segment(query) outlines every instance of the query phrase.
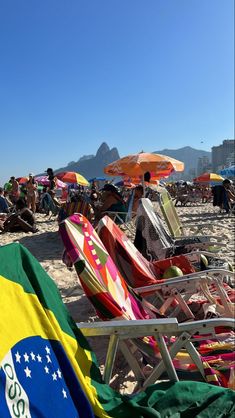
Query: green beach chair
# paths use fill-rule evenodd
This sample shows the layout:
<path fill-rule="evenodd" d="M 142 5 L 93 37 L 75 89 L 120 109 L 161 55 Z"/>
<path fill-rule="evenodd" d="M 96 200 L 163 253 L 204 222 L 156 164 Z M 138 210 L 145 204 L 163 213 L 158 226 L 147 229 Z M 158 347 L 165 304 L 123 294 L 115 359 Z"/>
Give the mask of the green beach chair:
<path fill-rule="evenodd" d="M 181 222 L 177 212 L 170 195 L 166 189 L 159 193 L 159 202 L 160 208 L 171 235 L 174 239 L 187 237 L 184 231 L 184 227 Z M 192 236 L 196 237 L 195 234 L 201 231 L 206 228 L 212 229 L 213 225 L 207 223 L 206 225 L 200 224 L 191 224 L 187 223 L 187 228 L 194 230 Z M 206 241 L 210 242 L 212 238 L 218 243 L 218 247 L 223 247 L 222 238 L 214 235 L 202 235 L 197 237 L 203 239 L 204 243 Z M 212 243 L 213 246 L 216 243 Z"/>

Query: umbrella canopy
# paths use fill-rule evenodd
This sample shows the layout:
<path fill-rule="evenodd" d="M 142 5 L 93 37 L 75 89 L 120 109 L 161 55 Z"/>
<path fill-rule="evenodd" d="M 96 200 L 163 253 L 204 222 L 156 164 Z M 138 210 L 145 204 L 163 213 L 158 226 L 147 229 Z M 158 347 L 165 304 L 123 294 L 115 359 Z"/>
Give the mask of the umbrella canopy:
<path fill-rule="evenodd" d="M 82 186 L 89 186 L 89 182 L 80 174 L 75 172 L 71 172 L 67 171 L 68 172 L 63 172 L 56 174 L 57 178 L 61 180 L 66 183 L 71 183 L 78 184 Z"/>
<path fill-rule="evenodd" d="M 225 179 L 223 177 L 215 173 L 203 173 L 203 174 L 199 176 L 193 180 L 196 183 L 204 183 L 217 182 L 221 182 Z"/>
<path fill-rule="evenodd" d="M 96 177 L 92 178 L 88 180 L 90 183 L 94 181 L 104 181 L 108 180 L 104 177 Z"/>
<path fill-rule="evenodd" d="M 121 176 L 126 175 L 131 176 L 143 176 L 145 172 L 152 172 L 156 174 L 159 172 L 163 173 L 165 172 L 180 171 L 184 171 L 184 163 L 167 156 L 158 154 L 147 153 L 141 152 L 143 153 L 131 154 L 113 162 L 104 168 L 104 172 L 109 175 Z"/>
<path fill-rule="evenodd" d="M 234 177 L 235 175 L 235 165 L 228 167 L 220 171 L 220 173 L 222 176 L 229 177 Z"/>
<path fill-rule="evenodd" d="M 136 184 L 132 183 L 128 178 L 128 180 L 124 179 L 120 181 L 119 181 L 114 184 L 115 186 L 119 187 L 134 188 Z"/>
<path fill-rule="evenodd" d="M 39 176 L 35 177 L 35 180 L 40 184 L 44 186 L 49 186 L 50 182 L 47 176 Z M 56 182 L 56 188 L 58 188 L 62 189 L 67 187 L 66 183 L 62 182 L 61 180 L 57 179 Z"/>
<path fill-rule="evenodd" d="M 17 180 L 19 184 L 24 184 L 28 182 L 29 178 L 27 177 L 19 177 L 15 179 Z"/>

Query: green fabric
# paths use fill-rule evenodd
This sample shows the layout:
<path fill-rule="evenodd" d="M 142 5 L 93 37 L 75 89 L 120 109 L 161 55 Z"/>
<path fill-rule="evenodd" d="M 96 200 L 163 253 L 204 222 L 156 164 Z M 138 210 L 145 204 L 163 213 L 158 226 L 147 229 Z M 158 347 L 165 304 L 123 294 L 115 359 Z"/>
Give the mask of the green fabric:
<path fill-rule="evenodd" d="M 213 386 L 205 383 L 191 382 L 165 383 L 151 386 L 145 391 L 133 396 L 121 395 L 102 382 L 95 356 L 96 355 L 92 354 L 92 361 L 91 374 L 92 382 L 98 393 L 98 398 L 103 408 L 109 417 L 118 418 L 138 418 L 191 417 L 235 417 L 235 393 L 231 390 Z M 20 244 L 15 243 L 0 247 L 0 275 L 12 281 L 20 284 L 23 288 L 25 292 L 37 295 L 42 305 L 53 312 L 64 332 L 75 338 L 80 346 L 90 350 L 88 343 L 76 326 L 62 301 L 56 285 L 29 251 Z"/>

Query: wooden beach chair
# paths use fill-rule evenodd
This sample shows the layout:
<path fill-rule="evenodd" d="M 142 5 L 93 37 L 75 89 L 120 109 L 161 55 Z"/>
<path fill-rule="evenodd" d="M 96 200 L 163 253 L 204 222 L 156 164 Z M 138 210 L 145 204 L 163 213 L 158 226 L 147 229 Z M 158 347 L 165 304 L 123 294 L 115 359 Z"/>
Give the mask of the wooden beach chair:
<path fill-rule="evenodd" d="M 229 278 L 231 282 L 235 279 L 235 274 L 225 269 L 213 269 L 202 272 L 202 271 L 195 273 L 195 269 L 185 255 L 176 256 L 162 260 L 151 262 L 144 258 L 124 232 L 108 217 L 104 216 L 99 222 L 97 232 L 109 254 L 127 283 L 134 288 L 138 288 L 137 292 L 145 296 L 148 294 L 147 287 L 153 285 L 159 284 L 158 296 L 160 296 L 159 306 L 160 312 L 172 316 L 176 316 L 180 311 L 185 313 L 186 318 L 196 319 L 199 315 L 198 310 L 196 317 L 190 309 L 190 305 L 193 307 L 195 299 L 195 294 L 200 295 L 197 302 L 202 304 L 201 316 L 204 308 L 213 302 L 213 309 L 218 302 L 218 308 L 222 316 L 233 316 L 234 310 L 235 291 L 222 281 Z M 164 272 L 171 266 L 178 266 L 182 271 L 184 276 L 169 280 L 163 278 Z"/>
<path fill-rule="evenodd" d="M 163 319 L 158 310 L 127 286 L 97 234 L 87 219 L 82 215 L 74 215 L 60 223 L 60 232 L 65 247 L 76 269 L 81 284 L 88 298 L 95 308 L 98 316 L 103 320 L 115 320 L 111 326 L 119 321 L 123 324 L 129 324 L 124 332 L 125 338 L 129 340 L 132 346 L 139 349 L 146 361 L 153 362 L 153 370 L 149 377 L 142 384 L 143 389 L 157 380 L 166 372 L 170 380 L 179 381 L 178 371 L 185 373 L 190 370 L 189 376 L 193 379 L 197 377 L 205 381 L 207 378 L 216 385 L 226 385 L 230 376 L 230 369 L 226 364 L 226 360 L 231 357 L 233 349 L 233 343 L 229 342 L 230 330 L 234 325 L 233 319 L 215 319 L 179 324 L 175 318 Z M 119 335 L 113 329 L 113 336 L 108 350 L 109 366 L 106 377 L 109 381 L 111 374 L 117 350 L 120 348 L 126 360 L 133 370 L 139 381 L 143 375 L 142 369 L 129 346 L 123 341 L 121 331 Z M 132 329 L 131 322 L 137 320 L 137 324 L 156 325 L 150 334 L 146 328 L 144 339 L 137 331 L 136 337 L 129 331 Z M 223 354 L 218 354 L 217 336 L 223 344 Z M 215 369 L 216 359 L 224 366 L 225 376 L 221 370 Z M 223 338 L 217 331 L 220 325 L 225 332 Z M 213 353 L 213 368 L 209 355 Z M 213 341 L 207 342 L 213 336 Z"/>

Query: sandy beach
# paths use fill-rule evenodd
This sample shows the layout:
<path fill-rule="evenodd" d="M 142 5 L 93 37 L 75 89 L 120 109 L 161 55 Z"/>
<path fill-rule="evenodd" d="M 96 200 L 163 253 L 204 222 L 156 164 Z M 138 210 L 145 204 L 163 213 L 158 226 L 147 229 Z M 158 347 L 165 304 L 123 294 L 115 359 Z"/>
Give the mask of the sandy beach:
<path fill-rule="evenodd" d="M 3 245 L 13 242 L 19 242 L 23 245 L 33 254 L 56 283 L 59 289 L 64 302 L 76 322 L 99 321 L 93 307 L 87 299 L 80 285 L 75 270 L 69 271 L 61 260 L 63 248 L 62 242 L 59 235 L 57 221 L 54 219 L 49 220 L 44 214 L 36 214 L 38 232 L 34 234 L 28 233 L 5 233 L 0 235 L 0 244 Z M 218 255 L 229 260 L 234 264 L 235 246 L 234 247 L 235 224 L 235 217 L 217 213 L 219 208 L 214 208 L 210 202 L 206 204 L 195 205 L 184 207 L 177 207 L 177 211 L 184 225 L 187 233 L 187 223 L 192 223 L 209 225 L 213 224 L 213 229 L 206 229 L 205 233 L 222 237 L 226 247 L 221 250 Z M 126 378 L 126 385 L 122 388 L 118 387 L 120 380 L 127 373 L 120 357 L 120 370 L 117 369 L 115 387 L 126 392 L 131 392 L 134 384 L 133 376 L 130 373 Z M 92 346 L 102 367 L 104 360 L 104 339 L 92 340 Z"/>

